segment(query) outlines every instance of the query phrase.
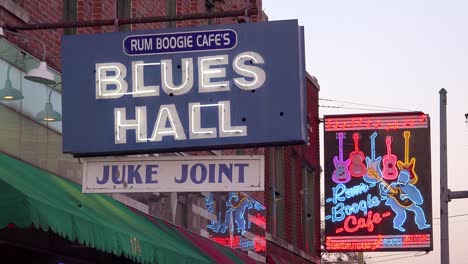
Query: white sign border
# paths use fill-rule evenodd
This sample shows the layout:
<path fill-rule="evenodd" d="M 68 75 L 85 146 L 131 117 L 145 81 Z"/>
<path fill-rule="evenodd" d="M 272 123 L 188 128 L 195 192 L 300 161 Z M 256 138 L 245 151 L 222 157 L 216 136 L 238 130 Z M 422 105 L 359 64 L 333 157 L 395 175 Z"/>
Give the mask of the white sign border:
<path fill-rule="evenodd" d="M 265 185 L 264 186 L 265 166 L 265 159 L 263 155 L 227 155 L 223 156 L 173 156 L 131 157 L 126 156 L 118 157 L 102 157 L 80 158 L 83 167 L 82 174 L 82 193 L 134 193 L 157 192 L 222 192 L 239 191 L 243 192 L 256 191 L 264 191 Z M 199 189 L 195 190 L 172 188 L 142 188 L 138 189 L 132 188 L 114 188 L 116 189 L 104 188 L 100 189 L 94 188 L 88 188 L 88 163 L 99 162 L 133 162 L 156 161 L 176 161 L 180 162 L 185 161 L 219 161 L 226 160 L 231 162 L 244 160 L 257 161 L 259 162 L 259 186 L 250 186 L 238 189 L 236 188 L 232 189 L 230 188 L 220 189 L 220 186 L 207 186 L 202 189 L 204 190 Z"/>

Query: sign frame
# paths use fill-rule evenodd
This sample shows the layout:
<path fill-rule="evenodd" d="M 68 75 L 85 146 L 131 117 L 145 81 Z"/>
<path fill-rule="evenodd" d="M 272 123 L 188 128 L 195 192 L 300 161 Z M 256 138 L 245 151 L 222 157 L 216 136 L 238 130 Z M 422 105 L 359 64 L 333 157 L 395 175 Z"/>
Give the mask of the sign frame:
<path fill-rule="evenodd" d="M 324 116 L 324 139 L 325 151 L 324 155 L 325 211 L 325 249 L 329 252 L 343 252 L 352 251 L 359 252 L 412 251 L 433 251 L 432 190 L 430 136 L 430 120 L 428 115 L 422 112 L 399 112 L 395 113 L 379 113 Z"/>
<path fill-rule="evenodd" d="M 88 158 L 83 159 L 82 193 L 107 193 L 162 192 L 215 192 L 238 191 L 264 191 L 264 155 L 227 155 L 225 156 L 171 156 L 149 157 L 122 157 Z"/>
<path fill-rule="evenodd" d="M 302 144 L 307 143 L 306 95 L 304 31 L 296 19 L 268 22 L 225 25 L 214 25 L 184 28 L 107 33 L 92 35 L 64 36 L 62 40 L 63 84 L 65 88 L 63 92 L 63 152 L 79 157 L 115 156 L 215 149 L 242 148 Z M 171 36 L 180 38 L 181 52 L 177 48 L 155 52 L 156 39 L 170 40 Z M 199 49 L 187 50 L 186 46 L 200 37 L 210 44 L 197 44 Z M 126 51 L 132 47 L 137 47 L 138 40 L 142 40 L 143 53 L 134 54 Z M 277 38 L 278 30 L 282 32 L 283 38 Z M 263 45 L 269 39 L 272 45 Z M 213 37 L 209 34 L 219 34 Z"/>

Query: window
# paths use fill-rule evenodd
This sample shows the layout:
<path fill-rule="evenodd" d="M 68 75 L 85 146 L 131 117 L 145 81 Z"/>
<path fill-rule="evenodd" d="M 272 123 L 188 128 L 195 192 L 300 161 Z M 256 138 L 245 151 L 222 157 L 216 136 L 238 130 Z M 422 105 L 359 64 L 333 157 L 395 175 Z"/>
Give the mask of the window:
<path fill-rule="evenodd" d="M 307 251 L 310 252 L 315 253 L 316 247 L 316 243 L 315 230 L 319 220 L 317 215 L 315 215 L 314 204 L 314 194 L 318 191 L 317 187 L 315 183 L 316 179 L 315 170 L 310 168 L 306 168 L 304 172 L 305 189 L 304 192 L 304 211 L 305 225 L 304 229 L 305 233 L 305 246 Z"/>
<path fill-rule="evenodd" d="M 176 215 L 175 224 L 179 226 L 187 229 L 188 227 L 188 218 L 189 208 L 188 193 L 177 193 L 177 204 Z"/>
<path fill-rule="evenodd" d="M 167 0 L 167 15 L 170 16 L 175 16 L 176 14 L 176 0 Z M 176 26 L 176 22 L 174 21 L 171 21 L 167 22 L 167 27 L 170 28 L 175 28 Z"/>
<path fill-rule="evenodd" d="M 66 22 L 72 22 L 77 21 L 77 0 L 63 0 L 63 20 Z M 77 28 L 67 28 L 65 29 L 64 30 L 64 34 L 67 35 L 75 35 L 77 32 Z"/>
<path fill-rule="evenodd" d="M 271 203 L 272 207 L 271 214 L 272 232 L 273 236 L 278 237 L 284 238 L 284 175 L 284 148 L 280 147 L 275 147 L 270 149 L 270 164 L 271 190 L 271 197 L 272 201 Z"/>
<path fill-rule="evenodd" d="M 117 3 L 117 17 L 120 18 L 131 18 L 131 0 L 118 0 Z M 131 30 L 131 26 L 130 24 L 126 24 L 124 25 L 120 25 L 119 28 L 120 31 L 129 31 Z"/>

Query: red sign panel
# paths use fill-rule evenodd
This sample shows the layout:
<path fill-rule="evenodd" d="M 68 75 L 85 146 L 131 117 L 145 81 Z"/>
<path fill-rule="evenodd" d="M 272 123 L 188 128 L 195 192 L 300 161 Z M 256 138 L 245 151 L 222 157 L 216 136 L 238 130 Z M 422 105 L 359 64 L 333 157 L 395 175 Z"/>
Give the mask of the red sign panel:
<path fill-rule="evenodd" d="M 431 166 L 429 116 L 421 112 L 412 112 L 408 113 L 376 114 L 325 116 L 325 237 L 325 247 L 327 251 L 385 251 L 432 250 Z"/>

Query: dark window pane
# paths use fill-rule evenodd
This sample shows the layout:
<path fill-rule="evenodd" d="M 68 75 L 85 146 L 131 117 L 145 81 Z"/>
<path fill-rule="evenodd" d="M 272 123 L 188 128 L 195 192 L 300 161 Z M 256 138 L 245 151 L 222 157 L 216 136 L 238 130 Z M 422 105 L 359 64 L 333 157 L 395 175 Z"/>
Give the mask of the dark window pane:
<path fill-rule="evenodd" d="M 319 216 L 315 214 L 314 205 L 315 207 L 314 194 L 319 191 L 319 186 L 317 186 L 315 176 L 316 178 L 315 170 L 310 168 L 306 168 L 305 172 L 306 188 L 306 208 L 305 212 L 306 222 L 305 220 L 306 228 L 306 237 L 305 235 L 306 243 L 306 250 L 309 252 L 315 253 L 316 247 L 316 239 L 315 235 L 316 228 L 316 224 L 319 224 Z"/>
<path fill-rule="evenodd" d="M 274 236 L 283 238 L 285 229 L 284 224 L 285 223 L 284 218 L 284 148 L 280 147 L 275 147 L 270 149 L 270 171 L 271 177 L 274 182 L 272 185 L 273 188 L 272 193 L 272 205 L 273 207 L 271 212 L 272 218 L 272 227 Z"/>

